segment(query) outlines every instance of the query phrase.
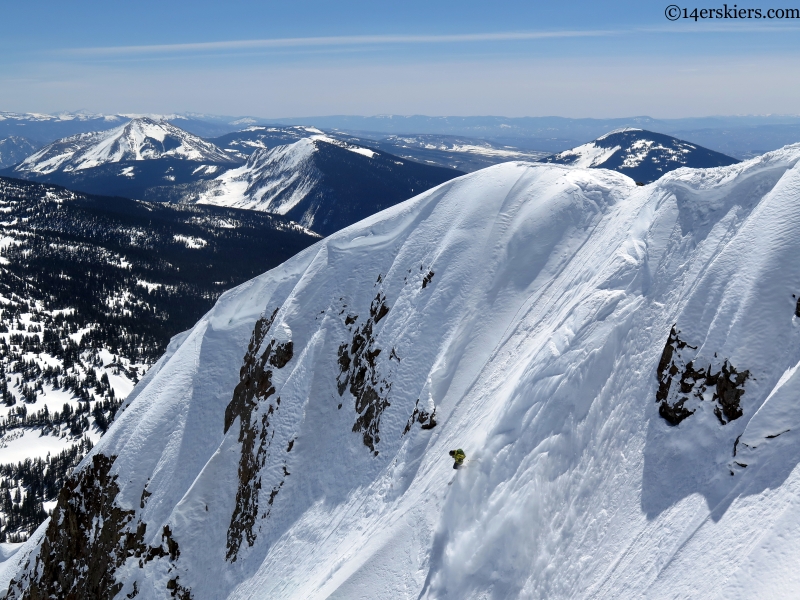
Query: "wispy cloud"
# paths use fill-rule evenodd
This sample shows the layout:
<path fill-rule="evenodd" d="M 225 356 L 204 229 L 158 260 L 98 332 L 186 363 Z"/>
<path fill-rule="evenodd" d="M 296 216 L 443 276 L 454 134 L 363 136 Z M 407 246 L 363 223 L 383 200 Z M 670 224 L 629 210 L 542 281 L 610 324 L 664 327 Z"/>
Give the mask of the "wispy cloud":
<path fill-rule="evenodd" d="M 578 38 L 595 38 L 641 34 L 773 33 L 796 33 L 800 28 L 781 24 L 729 23 L 705 23 L 683 22 L 654 27 L 619 29 L 566 30 L 499 32 L 461 34 L 329 36 L 255 39 L 189 43 L 91 47 L 85 47 L 60 50 L 58 54 L 89 57 L 130 57 L 150 55 L 189 55 L 294 48 L 349 47 L 353 48 L 372 46 L 480 43 L 546 40 Z"/>
<path fill-rule="evenodd" d="M 74 48 L 66 51 L 73 54 L 87 56 L 110 55 L 130 55 L 227 51 L 277 48 L 333 46 L 404 45 L 462 43 L 516 41 L 565 38 L 596 37 L 610 36 L 623 32 L 612 30 L 577 30 L 573 31 L 541 31 L 484 33 L 441 35 L 381 35 L 278 38 L 173 44 Z"/>

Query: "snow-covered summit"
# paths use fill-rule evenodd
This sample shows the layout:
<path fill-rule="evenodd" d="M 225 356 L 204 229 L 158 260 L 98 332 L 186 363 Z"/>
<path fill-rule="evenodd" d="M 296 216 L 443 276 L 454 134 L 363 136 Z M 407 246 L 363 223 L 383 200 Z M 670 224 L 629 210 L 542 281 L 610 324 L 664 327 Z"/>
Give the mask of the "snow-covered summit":
<path fill-rule="evenodd" d="M 543 162 L 565 164 L 582 168 L 605 168 L 619 171 L 640 182 L 649 183 L 657 179 L 666 173 L 681 167 L 706 168 L 731 165 L 739 161 L 731 157 L 666 135 L 635 128 L 627 127 L 608 132 L 593 141 L 542 159 Z"/>
<path fill-rule="evenodd" d="M 597 140 L 603 140 L 610 136 L 614 136 L 617 134 L 627 132 L 639 132 L 644 131 L 640 128 L 628 127 L 620 127 L 622 128 L 615 129 L 609 132 L 598 137 Z"/>
<path fill-rule="evenodd" d="M 272 149 L 277 147 L 294 143 L 304 139 L 317 136 L 328 138 L 324 132 L 317 128 L 308 126 L 280 126 L 252 125 L 244 129 L 226 134 L 211 140 L 218 146 L 230 154 L 245 159 L 254 152 L 264 149 Z"/>
<path fill-rule="evenodd" d="M 134 118 L 124 125 L 110 130 L 80 134 L 59 140 L 43 148 L 26 159 L 13 170 L 18 176 L 47 175 L 56 172 L 76 172 L 112 163 L 158 159 L 167 157 L 193 161 L 205 161 L 213 163 L 229 163 L 233 160 L 223 151 L 212 144 L 165 121 L 157 121 L 147 117 Z"/>
<path fill-rule="evenodd" d="M 212 181 L 203 182 L 188 200 L 200 203 L 263 211 L 286 216 L 319 233 L 328 234 L 460 174 L 456 171 L 420 164 L 363 146 L 336 139 L 309 128 L 301 128 L 306 135 L 293 143 L 256 150 L 243 166 L 223 172 Z"/>
<path fill-rule="evenodd" d="M 736 165 L 710 169 L 678 169 L 643 188 L 616 171 L 509 162 L 453 180 L 328 237 L 281 266 L 225 294 L 193 329 L 179 336 L 131 395 L 125 409 L 65 487 L 53 517 L 0 571 L 11 598 L 79 596 L 157 598 L 421 598 L 791 598 L 800 594 L 795 562 L 800 549 L 800 424 L 796 411 L 800 356 L 800 144 Z M 461 447 L 468 454 L 464 469 L 454 471 L 447 450 Z"/>
<path fill-rule="evenodd" d="M 92 113 L 83 111 L 73 112 L 63 112 L 56 114 L 34 113 L 20 113 L 5 111 L 0 111 L 0 121 L 4 121 L 8 120 L 15 121 L 38 121 L 42 122 L 53 121 L 90 121 L 103 120 L 111 122 L 118 121 L 124 118 L 120 115 L 108 115 Z"/>
<path fill-rule="evenodd" d="M 310 161 L 318 146 L 309 138 L 302 138 L 296 142 L 271 149 L 256 150 L 241 167 L 229 170 L 208 184 L 208 189 L 202 192 L 196 202 L 202 204 L 212 204 L 285 214 L 302 200 L 319 180 L 320 176 Z"/>

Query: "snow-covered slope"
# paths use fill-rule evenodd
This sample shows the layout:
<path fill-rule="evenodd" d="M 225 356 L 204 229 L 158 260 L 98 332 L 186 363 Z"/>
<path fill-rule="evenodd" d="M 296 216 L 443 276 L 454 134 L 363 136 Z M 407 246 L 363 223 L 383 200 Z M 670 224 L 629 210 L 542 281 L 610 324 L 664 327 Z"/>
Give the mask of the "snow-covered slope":
<path fill-rule="evenodd" d="M 428 164 L 435 164 L 470 172 L 495 164 L 511 161 L 536 161 L 550 153 L 534 150 L 527 150 L 505 144 L 501 144 L 483 139 L 468 138 L 442 135 L 422 134 L 424 135 L 395 135 L 384 137 L 376 141 L 376 146 L 396 155 Z"/>
<path fill-rule="evenodd" d="M 293 143 L 305 138 L 326 139 L 347 147 L 361 147 L 379 150 L 394 156 L 428 165 L 450 168 L 463 172 L 471 172 L 491 165 L 514 160 L 537 160 L 550 154 L 546 152 L 520 149 L 516 147 L 494 143 L 486 140 L 442 135 L 396 135 L 386 136 L 379 134 L 360 133 L 361 137 L 334 130 L 322 131 L 314 127 L 302 126 L 252 126 L 243 130 L 227 134 L 210 140 L 233 156 L 245 158 L 256 151 Z"/>
<path fill-rule="evenodd" d="M 226 134 L 213 139 L 213 143 L 230 154 L 244 159 L 258 150 L 269 149 L 293 143 L 310 136 L 325 136 L 322 131 L 314 127 L 296 126 L 274 127 L 253 125 L 242 130 Z"/>
<path fill-rule="evenodd" d="M 213 144 L 165 121 L 138 116 L 122 126 L 110 130 L 79 134 L 56 141 L 34 153 L 12 169 L 6 169 L 2 173 L 12 177 L 57 184 L 82 192 L 105 195 L 115 195 L 145 200 L 170 201 L 176 187 L 212 178 L 241 163 L 240 159 L 227 153 Z"/>
<path fill-rule="evenodd" d="M 158 121 L 145 117 L 132 120 L 126 124 L 111 130 L 76 135 L 54 142 L 30 156 L 14 169 L 17 176 L 46 175 L 58 171 L 68 172 L 84 170 L 110 163 L 159 159 L 163 157 L 177 158 L 191 161 L 230 162 L 231 158 L 216 146 L 165 121 Z"/>
<path fill-rule="evenodd" d="M 647 183 L 654 181 L 666 173 L 681 167 L 706 168 L 736 164 L 737 160 L 728 156 L 670 136 L 634 128 L 624 128 L 606 134 L 591 142 L 542 159 L 543 162 L 565 164 L 583 168 L 603 168 L 616 170 L 625 174 L 637 181 Z"/>
<path fill-rule="evenodd" d="M 707 170 L 679 169 L 644 187 L 613 171 L 511 162 L 460 177 L 337 233 L 264 275 L 225 294 L 192 330 L 175 338 L 168 351 L 133 392 L 124 411 L 62 491 L 53 519 L 0 568 L 0 581 L 14 578 L 9 597 L 64 597 L 69 586 L 76 597 L 287 598 L 792 598 L 800 593 L 796 562 L 800 546 L 800 428 L 796 411 L 800 336 L 800 151 L 800 144 L 737 165 Z M 447 450 L 463 447 L 469 462 L 454 472 Z"/>
<path fill-rule="evenodd" d="M 366 147 L 352 144 L 317 133 L 290 144 L 255 151 L 243 166 L 226 171 L 211 181 L 206 181 L 186 193 L 185 201 L 263 211 L 286 216 L 319 233 L 329 234 L 462 173 L 456 170 L 424 165 Z"/>
<path fill-rule="evenodd" d="M 321 175 L 315 168 L 311 160 L 318 147 L 315 141 L 309 138 L 303 138 L 294 143 L 270 149 L 257 150 L 243 166 L 229 171 L 207 184 L 209 188 L 201 193 L 197 200 L 198 204 L 211 204 L 285 214 L 307 196 L 311 190 L 321 180 Z"/>

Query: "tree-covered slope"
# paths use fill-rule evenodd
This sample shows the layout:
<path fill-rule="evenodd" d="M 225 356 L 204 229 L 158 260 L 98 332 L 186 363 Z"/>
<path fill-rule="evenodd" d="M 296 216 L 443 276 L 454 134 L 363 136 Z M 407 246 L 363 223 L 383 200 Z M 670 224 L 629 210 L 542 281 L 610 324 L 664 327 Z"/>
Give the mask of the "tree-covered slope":
<path fill-rule="evenodd" d="M 224 291 L 285 260 L 317 240 L 318 236 L 283 218 L 231 209 L 141 203 L 121 198 L 92 197 L 53 186 L 0 178 L 0 409 L 0 540 L 25 538 L 47 516 L 65 476 L 106 429 L 118 407 L 144 373 L 164 351 L 171 337 L 192 325 Z"/>

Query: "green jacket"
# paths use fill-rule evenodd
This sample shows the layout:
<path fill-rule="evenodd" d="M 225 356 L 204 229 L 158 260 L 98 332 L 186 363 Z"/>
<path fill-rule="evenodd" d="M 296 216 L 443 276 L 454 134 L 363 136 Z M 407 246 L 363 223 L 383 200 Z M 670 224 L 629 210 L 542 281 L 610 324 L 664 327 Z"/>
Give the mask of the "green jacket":
<path fill-rule="evenodd" d="M 466 456 L 463 450 L 459 448 L 452 455 L 457 465 L 458 464 L 462 464 L 466 458 Z"/>

